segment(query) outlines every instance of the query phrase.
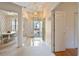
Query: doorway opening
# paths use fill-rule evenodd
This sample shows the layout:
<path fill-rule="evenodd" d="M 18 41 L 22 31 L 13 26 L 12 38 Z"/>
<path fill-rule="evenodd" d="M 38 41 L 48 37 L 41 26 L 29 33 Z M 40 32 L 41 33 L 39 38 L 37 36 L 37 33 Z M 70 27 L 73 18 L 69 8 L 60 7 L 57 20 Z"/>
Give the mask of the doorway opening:
<path fill-rule="evenodd" d="M 34 36 L 32 40 L 32 46 L 38 46 L 43 42 L 44 38 L 44 21 L 40 20 L 33 20 L 33 34 Z"/>
<path fill-rule="evenodd" d="M 17 25 L 18 27 L 18 13 L 14 12 L 7 11 L 5 10 L 0 10 L 0 49 L 4 49 L 3 48 L 15 45 L 17 45 L 17 38 L 16 37 L 18 36 L 16 36 L 18 29 Z"/>

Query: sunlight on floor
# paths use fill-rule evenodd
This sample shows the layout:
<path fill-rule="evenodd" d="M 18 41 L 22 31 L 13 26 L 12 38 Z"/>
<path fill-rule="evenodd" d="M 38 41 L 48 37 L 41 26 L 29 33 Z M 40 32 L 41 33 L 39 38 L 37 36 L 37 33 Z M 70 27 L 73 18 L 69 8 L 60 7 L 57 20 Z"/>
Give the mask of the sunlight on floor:
<path fill-rule="evenodd" d="M 40 38 L 36 37 L 38 38 L 33 38 L 31 41 L 31 46 L 38 46 L 43 42 L 42 39 L 43 38 Z"/>

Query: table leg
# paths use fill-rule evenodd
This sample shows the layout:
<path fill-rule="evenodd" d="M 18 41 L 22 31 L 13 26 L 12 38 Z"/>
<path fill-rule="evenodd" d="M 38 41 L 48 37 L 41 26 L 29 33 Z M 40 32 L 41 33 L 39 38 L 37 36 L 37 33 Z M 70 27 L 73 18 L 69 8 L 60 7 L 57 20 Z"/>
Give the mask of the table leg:
<path fill-rule="evenodd" d="M 10 40 L 10 35 L 8 35 L 8 40 Z"/>

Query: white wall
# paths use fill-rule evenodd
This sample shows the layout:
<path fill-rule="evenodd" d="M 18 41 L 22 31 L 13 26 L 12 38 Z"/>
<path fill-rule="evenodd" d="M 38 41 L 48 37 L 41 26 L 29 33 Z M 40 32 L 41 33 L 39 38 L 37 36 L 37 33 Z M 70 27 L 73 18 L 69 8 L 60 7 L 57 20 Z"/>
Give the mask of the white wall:
<path fill-rule="evenodd" d="M 66 3 L 65 2 L 60 3 L 60 5 L 56 7 L 55 11 L 61 11 L 64 12 L 65 15 L 65 28 L 64 28 L 64 38 L 65 38 L 64 43 L 61 44 L 65 44 L 65 48 L 78 48 L 77 39 L 78 36 L 77 36 L 77 22 L 76 19 L 78 18 L 76 17 L 77 15 L 75 14 L 77 12 L 78 9 L 77 9 L 77 3 L 74 2 Z M 62 48 L 62 46 L 59 47 Z M 61 30 L 63 30 L 61 29 Z M 62 13 L 61 13 L 62 14 Z M 63 16 L 63 15 L 62 15 Z M 59 18 L 60 19 L 60 18 Z M 57 34 L 58 35 L 58 34 Z M 58 40 L 59 41 L 59 40 Z M 57 43 L 58 44 L 58 43 Z"/>
<path fill-rule="evenodd" d="M 62 11 L 55 11 L 55 49 L 56 53 L 58 51 L 64 51 L 65 49 L 65 13 Z"/>
<path fill-rule="evenodd" d="M 79 16 L 77 21 L 78 27 L 78 34 L 77 32 L 78 36 L 78 57 L 79 55 Z M 78 17 L 79 15 L 79 2 L 78 4 Z"/>
<path fill-rule="evenodd" d="M 5 29 L 6 27 L 6 33 L 8 31 L 12 31 L 12 20 L 18 19 L 16 18 L 18 17 L 9 16 L 11 15 L 6 15 L 5 18 L 6 18 L 5 21 L 6 19 L 5 25 L 6 23 Z"/>
<path fill-rule="evenodd" d="M 18 36 L 18 41 L 17 39 L 18 47 L 20 47 L 22 46 L 22 44 L 23 35 L 22 30 L 23 32 L 22 27 L 22 7 L 12 3 L 8 2 L 7 3 L 5 2 L 0 2 L 0 9 L 3 10 L 14 12 L 18 13 L 18 29 L 19 29 L 17 34 Z"/>
<path fill-rule="evenodd" d="M 75 19 L 74 17 L 75 21 L 74 23 L 75 23 L 74 27 L 75 25 L 75 48 L 78 48 L 78 12 L 79 11 L 75 12 Z"/>
<path fill-rule="evenodd" d="M 51 17 L 49 17 L 49 18 L 45 20 L 45 39 L 47 44 L 51 49 Z"/>
<path fill-rule="evenodd" d="M 65 35 L 66 39 L 66 48 L 75 48 L 75 17 L 74 19 L 75 16 L 73 11 L 71 12 L 72 11 L 67 11 L 66 13 L 65 11 L 66 17 L 65 16 L 66 22 L 66 27 L 65 25 L 66 29 L 66 37 Z"/>
<path fill-rule="evenodd" d="M 4 15 L 0 15 L 0 23 L 1 27 L 0 28 L 1 28 L 1 32 L 6 32 L 6 30 L 5 25 L 6 27 L 5 21 L 6 23 L 5 19 L 6 19 Z"/>
<path fill-rule="evenodd" d="M 25 37 L 29 37 L 33 36 L 33 22 L 32 21 L 34 20 L 29 20 L 25 18 L 23 20 L 23 34 Z"/>
<path fill-rule="evenodd" d="M 1 28 L 0 26 L 1 30 L 2 34 L 4 32 L 12 31 L 12 20 L 16 19 L 15 18 L 15 17 L 7 15 L 0 15 L 0 20 L 1 24 L 0 22 Z"/>
<path fill-rule="evenodd" d="M 76 21 L 75 16 L 78 16 L 74 14 L 76 13 L 73 11 L 55 11 L 55 24 L 56 22 L 55 27 L 55 50 L 58 51 L 62 51 L 68 48 L 77 48 L 78 46 L 77 42 L 77 38 L 75 34 L 76 34 L 76 30 L 78 30 L 74 27 L 76 26 L 75 21 L 75 19 Z"/>

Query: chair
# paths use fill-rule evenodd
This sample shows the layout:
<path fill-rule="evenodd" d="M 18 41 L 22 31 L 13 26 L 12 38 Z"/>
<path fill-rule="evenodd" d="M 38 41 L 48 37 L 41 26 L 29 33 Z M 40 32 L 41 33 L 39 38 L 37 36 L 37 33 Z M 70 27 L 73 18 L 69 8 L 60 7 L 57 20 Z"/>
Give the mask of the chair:
<path fill-rule="evenodd" d="M 0 32 L 0 42 L 2 45 L 2 34 Z"/>
<path fill-rule="evenodd" d="M 1 44 L 5 43 L 5 40 L 7 43 L 7 39 L 8 38 L 4 37 L 4 35 L 0 34 L 0 42 Z"/>

